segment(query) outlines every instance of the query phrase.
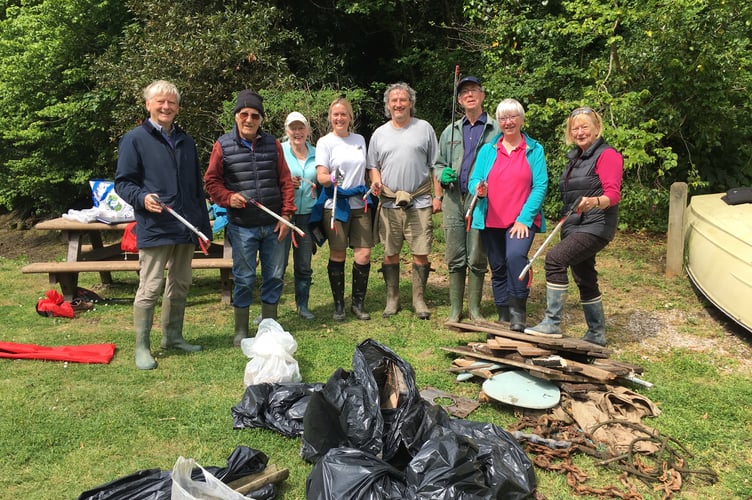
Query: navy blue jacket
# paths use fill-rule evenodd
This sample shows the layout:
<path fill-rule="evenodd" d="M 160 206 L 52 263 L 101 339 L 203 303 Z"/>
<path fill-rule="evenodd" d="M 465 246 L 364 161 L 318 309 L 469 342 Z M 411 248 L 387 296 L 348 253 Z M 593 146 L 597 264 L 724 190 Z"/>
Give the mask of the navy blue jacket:
<path fill-rule="evenodd" d="M 144 207 L 145 196 L 150 193 L 157 193 L 161 200 L 199 229 L 207 237 L 212 238 L 196 145 L 193 139 L 175 124 L 175 149 L 171 147 L 160 131 L 147 119 L 142 125 L 126 133 L 120 141 L 115 186 L 117 194 L 132 206 L 135 214 L 137 242 L 139 249 L 164 245 L 198 242 L 198 237 L 166 210 L 159 214 L 147 211 Z"/>

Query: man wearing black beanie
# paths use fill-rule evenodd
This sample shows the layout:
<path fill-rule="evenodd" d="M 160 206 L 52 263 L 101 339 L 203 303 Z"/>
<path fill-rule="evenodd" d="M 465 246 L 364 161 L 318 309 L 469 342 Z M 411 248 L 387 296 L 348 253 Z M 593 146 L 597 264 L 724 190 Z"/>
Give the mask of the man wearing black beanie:
<path fill-rule="evenodd" d="M 252 199 L 289 221 L 296 212 L 293 183 L 280 143 L 275 137 L 260 129 L 265 116 L 262 97 L 253 90 L 239 91 L 234 109 L 235 125 L 232 131 L 223 135 L 215 142 L 204 179 L 206 190 L 215 203 L 227 209 L 228 223 L 225 230 L 232 243 L 233 253 L 233 301 L 235 321 L 234 345 L 239 347 L 243 338 L 248 338 L 249 310 L 252 300 L 256 274 L 256 262 L 260 260 L 262 277 L 261 292 L 261 317 L 276 319 L 278 303 L 282 292 L 285 267 L 285 254 L 282 242 L 289 232 L 289 227 L 252 203 Z"/>

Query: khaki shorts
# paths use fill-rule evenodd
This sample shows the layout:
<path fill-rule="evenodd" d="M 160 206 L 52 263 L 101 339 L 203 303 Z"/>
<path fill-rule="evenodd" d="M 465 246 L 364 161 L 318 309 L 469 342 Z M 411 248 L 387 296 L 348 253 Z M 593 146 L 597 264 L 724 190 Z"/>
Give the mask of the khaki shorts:
<path fill-rule="evenodd" d="M 361 209 L 354 209 L 350 211 L 350 217 L 348 222 L 344 223 L 338 220 L 335 221 L 336 232 L 330 229 L 330 224 L 332 211 L 328 209 L 324 211 L 323 220 L 325 231 L 329 244 L 330 250 L 345 250 L 349 247 L 354 248 L 373 248 L 373 239 L 371 219 L 371 214 Z"/>
<path fill-rule="evenodd" d="M 391 256 L 400 253 L 404 242 L 406 240 L 412 255 L 427 255 L 431 253 L 433 230 L 432 207 L 404 209 L 396 208 L 382 208 L 380 212 L 379 227 L 379 236 L 384 248 L 384 256 Z"/>

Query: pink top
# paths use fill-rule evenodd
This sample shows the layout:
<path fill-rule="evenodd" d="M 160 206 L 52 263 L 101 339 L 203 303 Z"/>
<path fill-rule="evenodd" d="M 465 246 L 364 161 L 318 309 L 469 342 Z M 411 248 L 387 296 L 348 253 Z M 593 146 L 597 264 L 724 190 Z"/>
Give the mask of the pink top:
<path fill-rule="evenodd" d="M 530 194 L 532 190 L 532 172 L 526 157 L 526 142 L 523 134 L 521 142 L 509 154 L 502 144 L 502 136 L 496 147 L 497 152 L 495 161 L 488 175 L 488 208 L 485 221 L 486 228 L 508 228 L 514 224 Z M 534 225 L 540 227 L 540 214 L 534 219 Z"/>
<path fill-rule="evenodd" d="M 623 158 L 615 149 L 609 148 L 601 153 L 596 163 L 595 172 L 600 179 L 603 189 L 603 194 L 609 198 L 611 206 L 618 204 L 621 197 L 620 192 L 623 173 Z"/>

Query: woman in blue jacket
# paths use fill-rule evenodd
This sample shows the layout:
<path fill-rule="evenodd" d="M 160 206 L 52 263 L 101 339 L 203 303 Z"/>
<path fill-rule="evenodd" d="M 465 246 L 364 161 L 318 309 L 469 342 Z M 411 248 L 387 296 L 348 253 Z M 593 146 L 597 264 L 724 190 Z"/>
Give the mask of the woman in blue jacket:
<path fill-rule="evenodd" d="M 497 107 L 495 115 L 502 133 L 483 146 L 479 152 L 468 186 L 469 193 L 478 193 L 478 201 L 472 215 L 472 228 L 480 230 L 481 238 L 487 253 L 492 275 L 491 284 L 500 323 L 510 322 L 510 330 L 524 332 L 526 317 L 526 304 L 529 293 L 528 280 L 518 280 L 519 275 L 528 262 L 528 254 L 535 235 L 539 231 L 545 231 L 545 220 L 542 209 L 548 182 L 547 167 L 543 148 L 538 142 L 521 132 L 525 119 L 525 111 L 521 104 L 513 99 L 504 99 Z"/>
<path fill-rule="evenodd" d="M 304 228 L 308 227 L 310 216 L 316 201 L 316 182 L 317 172 L 315 158 L 315 149 L 308 141 L 310 129 L 308 121 L 304 115 L 295 111 L 289 114 L 285 121 L 285 128 L 288 140 L 282 143 L 282 148 L 292 179 L 295 190 L 295 205 L 297 209 L 292 221 L 297 227 Z M 285 262 L 288 262 L 289 255 L 292 238 L 296 238 L 296 244 L 293 249 L 293 268 L 296 306 L 298 315 L 307 320 L 313 320 L 315 316 L 308 308 L 310 290 L 312 278 L 312 270 L 311 263 L 314 245 L 311 235 L 307 231 L 304 237 L 291 232 L 283 243 L 285 247 Z"/>

